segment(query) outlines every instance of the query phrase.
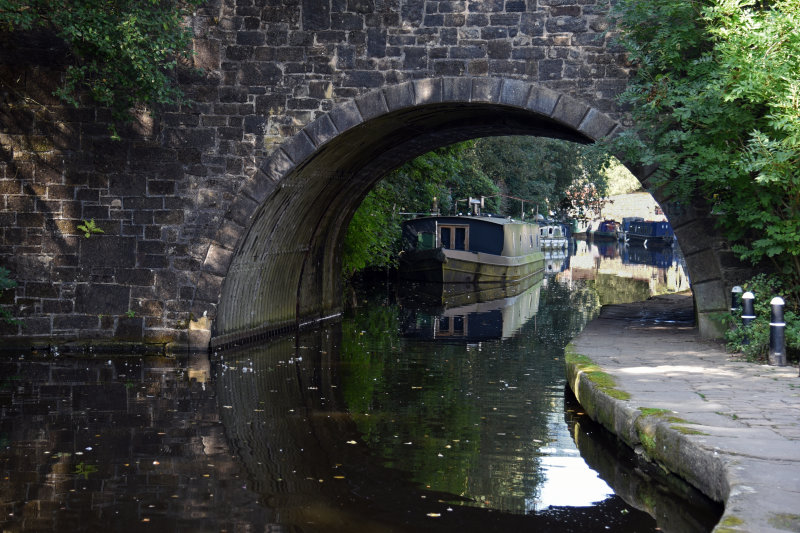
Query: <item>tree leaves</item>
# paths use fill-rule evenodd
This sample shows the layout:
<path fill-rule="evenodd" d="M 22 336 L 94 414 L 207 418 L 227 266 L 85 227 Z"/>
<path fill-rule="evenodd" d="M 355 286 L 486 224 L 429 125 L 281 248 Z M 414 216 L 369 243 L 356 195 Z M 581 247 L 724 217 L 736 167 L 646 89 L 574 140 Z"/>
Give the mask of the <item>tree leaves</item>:
<path fill-rule="evenodd" d="M 654 0 L 643 5 L 636 0 L 620 0 L 616 8 L 623 42 L 637 71 L 621 100 L 632 110 L 638 146 L 629 136 L 613 141 L 610 149 L 624 148 L 629 161 L 659 165 L 660 184 L 677 200 L 690 200 L 699 194 L 714 201 L 719 224 L 733 242 L 736 253 L 754 263 L 769 261 L 786 276 L 795 298 L 800 297 L 800 243 L 796 237 L 800 223 L 800 36 L 800 0 L 780 0 L 764 4 L 751 0 Z"/>
<path fill-rule="evenodd" d="M 183 101 L 183 94 L 172 80 L 178 57 L 190 58 L 191 30 L 184 24 L 184 18 L 203 0 L 170 0 L 143 2 L 136 0 L 117 0 L 110 2 L 98 2 L 94 0 L 36 0 L 32 1 L 0 0 L 0 26 L 13 30 L 25 30 L 38 27 L 53 31 L 69 45 L 73 64 L 67 65 L 64 85 L 54 93 L 70 105 L 79 106 L 81 92 L 86 91 L 97 104 L 110 108 L 115 121 L 122 123 L 130 120 L 129 110 L 139 104 L 154 106 L 175 104 Z"/>

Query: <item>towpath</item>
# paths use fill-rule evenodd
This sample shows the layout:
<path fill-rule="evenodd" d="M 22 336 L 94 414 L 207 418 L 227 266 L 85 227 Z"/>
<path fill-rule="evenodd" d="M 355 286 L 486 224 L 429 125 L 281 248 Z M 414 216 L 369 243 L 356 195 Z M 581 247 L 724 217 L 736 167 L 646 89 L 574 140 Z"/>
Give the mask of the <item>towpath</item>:
<path fill-rule="evenodd" d="M 683 320 L 692 315 L 692 295 L 682 294 L 654 298 L 642 303 L 606 306 L 572 343 L 567 365 L 569 383 L 586 412 L 629 444 L 726 506 L 716 531 L 780 532 L 800 530 L 800 379 L 797 366 L 775 367 L 738 361 L 719 343 L 700 339 L 696 329 Z"/>

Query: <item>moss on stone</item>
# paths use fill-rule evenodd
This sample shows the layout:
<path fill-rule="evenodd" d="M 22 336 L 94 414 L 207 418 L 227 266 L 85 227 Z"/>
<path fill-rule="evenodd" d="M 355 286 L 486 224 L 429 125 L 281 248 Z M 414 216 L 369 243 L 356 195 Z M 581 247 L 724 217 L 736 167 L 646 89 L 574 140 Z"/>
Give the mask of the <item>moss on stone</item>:
<path fill-rule="evenodd" d="M 601 371 L 591 371 L 584 374 L 606 394 L 616 399 L 625 400 L 630 399 L 630 394 L 616 388 L 616 383 L 613 377 L 606 373 Z"/>
<path fill-rule="evenodd" d="M 800 531 L 800 515 L 784 513 L 778 513 L 780 514 L 775 514 L 769 517 L 768 522 L 770 525 L 778 529 L 789 531 Z"/>
<path fill-rule="evenodd" d="M 671 425 L 670 427 L 675 430 L 685 435 L 709 435 L 707 433 L 684 426 L 678 425 Z"/>
<path fill-rule="evenodd" d="M 640 441 L 644 449 L 646 454 L 650 457 L 655 457 L 656 445 L 655 436 L 650 434 L 642 428 L 636 430 Z"/>
<path fill-rule="evenodd" d="M 708 435 L 706 433 L 687 427 L 683 424 L 692 424 L 692 422 L 676 416 L 666 416 L 673 412 L 667 409 L 643 407 L 639 409 L 642 417 L 648 417 L 653 416 L 661 418 L 670 424 L 670 428 L 685 435 L 695 434 L 696 435 Z"/>
<path fill-rule="evenodd" d="M 721 520 L 718 525 L 715 531 L 719 533 L 722 532 L 728 532 L 737 531 L 734 529 L 730 529 L 744 524 L 744 522 L 741 518 L 734 516 L 728 516 Z"/>
<path fill-rule="evenodd" d="M 600 366 L 586 356 L 575 352 L 573 344 L 569 344 L 565 349 L 565 360 L 567 364 L 573 366 L 579 371 L 583 372 L 589 380 L 593 382 L 602 392 L 616 399 L 625 400 L 630 399 L 630 394 L 616 388 L 616 382 L 612 376 L 602 371 Z"/>
<path fill-rule="evenodd" d="M 642 416 L 659 416 L 664 415 L 671 412 L 670 410 L 658 408 L 653 408 L 643 407 L 638 409 L 640 410 Z"/>
<path fill-rule="evenodd" d="M 569 344 L 565 350 L 565 361 L 569 364 L 574 366 L 583 371 L 597 371 L 601 368 L 587 356 L 576 353 L 572 344 Z"/>

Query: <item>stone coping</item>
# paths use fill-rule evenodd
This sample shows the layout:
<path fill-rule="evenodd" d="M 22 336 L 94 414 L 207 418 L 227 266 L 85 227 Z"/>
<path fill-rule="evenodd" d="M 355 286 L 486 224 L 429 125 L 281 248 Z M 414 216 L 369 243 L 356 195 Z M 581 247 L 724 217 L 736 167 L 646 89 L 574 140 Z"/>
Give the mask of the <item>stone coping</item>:
<path fill-rule="evenodd" d="M 743 531 L 758 532 L 800 531 L 800 386 L 800 380 L 796 366 L 776 367 L 739 361 L 719 343 L 700 339 L 697 330 L 681 319 L 693 309 L 691 293 L 653 298 L 645 302 L 604 307 L 599 317 L 591 322 L 567 349 L 566 368 L 568 383 L 587 414 L 639 453 L 690 483 L 712 499 L 723 503 L 726 509 L 714 532 Z"/>

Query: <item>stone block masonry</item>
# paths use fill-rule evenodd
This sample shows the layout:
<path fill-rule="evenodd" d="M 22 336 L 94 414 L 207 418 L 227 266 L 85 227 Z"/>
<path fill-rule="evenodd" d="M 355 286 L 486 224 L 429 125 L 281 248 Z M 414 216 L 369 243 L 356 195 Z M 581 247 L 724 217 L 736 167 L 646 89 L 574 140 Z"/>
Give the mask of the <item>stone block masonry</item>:
<path fill-rule="evenodd" d="M 211 0 L 187 22 L 195 32 L 194 64 L 201 72 L 183 67 L 177 77 L 191 103 L 158 110 L 134 110 L 132 123 L 120 129 L 121 141 L 109 139 L 109 111 L 86 104 L 75 110 L 53 97 L 68 59 L 64 44 L 48 34 L 3 34 L 0 38 L 0 211 L 0 261 L 19 285 L 0 300 L 23 323 L 0 325 L 4 346 L 94 344 L 122 341 L 191 350 L 206 350 L 231 265 L 242 260 L 244 237 L 257 219 L 268 222 L 257 240 L 284 244 L 266 253 L 258 268 L 266 272 L 253 286 L 282 286 L 281 298 L 320 298 L 319 305 L 305 301 L 237 301 L 234 305 L 280 309 L 277 325 L 298 324 L 305 309 L 324 315 L 336 310 L 334 274 L 320 271 L 338 268 L 334 250 L 354 204 L 339 205 L 327 194 L 368 164 L 366 159 L 344 168 L 329 160 L 299 188 L 290 180 L 309 160 L 326 158 L 326 146 L 361 128 L 374 128 L 364 139 L 375 140 L 374 159 L 390 152 L 395 140 L 419 127 L 390 114 L 407 108 L 421 117 L 429 104 L 491 102 L 494 115 L 512 111 L 508 121 L 479 129 L 488 116 L 459 106 L 436 109 L 440 117 L 424 125 L 427 149 L 456 140 L 454 116 L 464 128 L 460 137 L 505 133 L 554 134 L 552 127 L 569 129 L 577 140 L 594 141 L 626 122 L 614 99 L 627 83 L 627 64 L 613 40 L 606 2 L 589 0 L 524 2 L 520 0 L 464 1 L 305 0 L 281 3 L 246 0 Z M 313 205 L 340 209 L 342 216 L 331 214 L 307 229 L 283 216 L 288 205 Z M 374 176 L 352 182 L 349 198 L 360 198 L 390 166 L 421 152 L 421 143 L 373 166 Z M 702 270 L 709 286 L 730 284 L 714 254 Z M 454 90 L 449 93 L 401 93 L 411 81 Z M 481 78 L 510 94 L 471 92 Z M 547 118 L 533 126 L 517 116 L 520 108 Z M 296 257 L 302 276 L 288 279 L 289 263 L 271 264 Z M 104 232 L 85 236 L 77 227 L 89 220 Z M 712 235 L 710 250 L 725 249 Z M 527 96 L 536 93 L 537 105 L 528 104 Z M 440 84 L 455 77 L 465 84 Z M 525 91 L 512 94 L 517 82 Z"/>

